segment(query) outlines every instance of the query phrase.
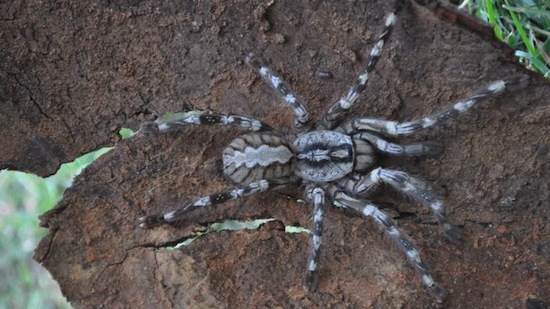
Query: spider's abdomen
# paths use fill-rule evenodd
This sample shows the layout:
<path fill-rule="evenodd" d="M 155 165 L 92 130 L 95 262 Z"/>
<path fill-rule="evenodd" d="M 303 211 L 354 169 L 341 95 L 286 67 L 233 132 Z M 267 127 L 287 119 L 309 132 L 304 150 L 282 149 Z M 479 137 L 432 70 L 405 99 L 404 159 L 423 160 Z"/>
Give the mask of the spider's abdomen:
<path fill-rule="evenodd" d="M 294 145 L 297 153 L 296 158 L 296 174 L 303 179 L 315 182 L 327 182 L 339 179 L 352 172 L 354 163 L 354 149 L 351 137 L 347 135 L 333 131 L 320 130 L 310 132 L 300 136 L 295 140 Z"/>
<path fill-rule="evenodd" d="M 282 138 L 274 134 L 267 132 L 255 133 L 245 134 L 236 138 L 224 149 L 222 154 L 224 174 L 236 183 L 247 184 L 251 182 L 266 179 L 286 178 L 292 175 L 292 167 L 294 155 L 288 143 Z"/>

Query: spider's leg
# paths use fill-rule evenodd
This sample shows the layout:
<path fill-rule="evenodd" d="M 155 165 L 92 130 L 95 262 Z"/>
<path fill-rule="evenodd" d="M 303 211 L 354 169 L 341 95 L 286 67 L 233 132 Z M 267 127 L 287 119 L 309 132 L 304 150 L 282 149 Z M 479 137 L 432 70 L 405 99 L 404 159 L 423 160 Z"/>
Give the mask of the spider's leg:
<path fill-rule="evenodd" d="M 316 290 L 318 283 L 318 278 L 317 267 L 319 262 L 320 250 L 322 240 L 323 226 L 324 214 L 326 206 L 325 201 L 325 194 L 324 190 L 318 187 L 310 189 L 307 193 L 308 199 L 313 201 L 314 207 L 314 226 L 312 238 L 312 246 L 308 261 L 307 271 L 304 283 L 304 289 L 309 292 L 313 292 Z"/>
<path fill-rule="evenodd" d="M 138 219 L 138 226 L 145 229 L 153 228 L 165 224 L 172 224 L 182 220 L 188 212 L 199 207 L 209 206 L 223 203 L 232 200 L 269 190 L 280 188 L 290 184 L 290 179 L 276 179 L 274 180 L 262 180 L 248 184 L 248 185 L 221 193 L 210 195 L 200 198 L 185 206 L 176 210 L 163 214 L 145 216 Z"/>
<path fill-rule="evenodd" d="M 389 155 L 404 156 L 432 156 L 441 153 L 443 146 L 441 143 L 433 141 L 418 142 L 414 143 L 400 144 L 389 142 L 381 136 L 365 131 L 361 131 L 353 135 L 353 139 L 358 138 L 367 141 L 380 151 Z"/>
<path fill-rule="evenodd" d="M 459 230 L 449 222 L 444 212 L 441 194 L 437 189 L 426 181 L 408 174 L 402 171 L 382 168 L 376 168 L 365 177 L 367 183 L 384 183 L 388 184 L 393 188 L 402 193 L 410 197 L 431 209 L 436 219 L 443 229 L 446 236 L 454 243 L 459 243 L 461 239 L 461 234 Z"/>
<path fill-rule="evenodd" d="M 285 101 L 292 109 L 296 117 L 294 125 L 298 128 L 306 127 L 309 120 L 309 113 L 299 100 L 298 100 L 294 94 L 290 92 L 284 82 L 269 68 L 261 64 L 260 61 L 255 58 L 253 54 L 249 54 L 245 59 L 247 64 L 257 71 L 261 76 L 268 84 L 282 95 Z"/>
<path fill-rule="evenodd" d="M 424 284 L 428 289 L 431 295 L 439 302 L 444 302 L 447 296 L 447 292 L 445 288 L 434 280 L 428 266 L 421 258 L 419 252 L 411 242 L 406 235 L 402 233 L 389 216 L 380 210 L 373 204 L 353 198 L 341 191 L 333 191 L 335 201 L 345 207 L 353 210 L 367 217 L 372 217 L 377 224 L 389 235 L 406 255 L 410 262 L 413 266 Z"/>
<path fill-rule="evenodd" d="M 318 129 L 333 129 L 340 122 L 343 115 L 352 107 L 359 95 L 366 87 L 370 74 L 374 68 L 381 54 L 382 49 L 390 34 L 395 23 L 397 12 L 401 9 L 402 1 L 398 0 L 393 11 L 386 17 L 384 30 L 382 32 L 379 36 L 370 52 L 368 62 L 365 70 L 360 74 L 355 83 L 343 97 L 342 97 L 336 102 L 332 104 L 324 115 Z"/>
<path fill-rule="evenodd" d="M 271 131 L 276 133 L 280 133 L 279 131 L 264 123 L 256 119 L 237 115 L 219 114 L 212 114 L 205 113 L 201 114 L 190 114 L 181 118 L 159 123 L 148 123 L 142 124 L 141 130 L 157 130 L 162 132 L 175 130 L 187 125 L 213 125 L 218 124 L 238 126 L 251 131 Z M 149 127 L 153 126 L 153 128 Z"/>
<path fill-rule="evenodd" d="M 528 76 L 522 75 L 509 79 L 496 81 L 481 89 L 474 93 L 469 97 L 463 100 L 457 102 L 432 115 L 416 120 L 405 122 L 390 121 L 381 119 L 369 118 L 358 118 L 345 123 L 339 129 L 348 134 L 356 132 L 360 130 L 368 130 L 395 136 L 409 134 L 417 132 L 423 129 L 432 127 L 441 123 L 449 119 L 454 118 L 467 111 L 480 102 L 490 98 L 496 97 L 504 93 L 508 90 L 524 87 L 528 84 Z"/>

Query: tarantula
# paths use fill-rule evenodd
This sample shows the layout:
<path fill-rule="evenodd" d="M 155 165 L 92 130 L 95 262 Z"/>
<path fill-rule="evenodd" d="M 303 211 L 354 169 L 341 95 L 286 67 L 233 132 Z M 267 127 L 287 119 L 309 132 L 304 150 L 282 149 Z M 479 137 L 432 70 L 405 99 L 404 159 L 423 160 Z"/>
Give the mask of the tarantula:
<path fill-rule="evenodd" d="M 373 219 L 398 245 L 419 275 L 422 282 L 437 301 L 442 302 L 447 298 L 446 289 L 434 280 L 428 267 L 415 247 L 399 229 L 389 216 L 367 199 L 378 185 L 385 184 L 430 208 L 446 235 L 455 243 L 461 238 L 458 230 L 449 223 L 444 213 L 442 198 L 431 184 L 419 178 L 398 170 L 376 167 L 376 155 L 411 156 L 436 155 L 443 149 L 437 142 L 423 142 L 399 144 L 388 141 L 385 135 L 394 136 L 411 134 L 439 124 L 468 110 L 481 101 L 502 94 L 519 79 L 499 80 L 491 83 L 462 101 L 457 102 L 437 113 L 414 121 L 400 122 L 371 118 L 344 120 L 343 116 L 353 105 L 366 86 L 369 77 L 393 28 L 402 1 L 397 1 L 396 8 L 385 18 L 385 26 L 370 52 L 366 68 L 347 93 L 328 109 L 319 123 L 311 130 L 308 111 L 275 73 L 250 54 L 246 59 L 247 64 L 257 71 L 282 97 L 295 114 L 294 133 L 286 134 L 256 119 L 237 115 L 215 114 L 196 114 L 158 124 L 152 124 L 155 130 L 162 132 L 188 125 L 210 125 L 215 124 L 236 125 L 253 132 L 236 137 L 222 152 L 223 174 L 241 187 L 224 192 L 200 198 L 182 208 L 163 214 L 146 216 L 139 219 L 138 225 L 145 229 L 178 222 L 191 210 L 224 202 L 266 191 L 289 186 L 304 186 L 307 200 L 314 205 L 313 217 L 314 225 L 304 287 L 310 293 L 316 289 L 318 282 L 317 270 L 323 233 L 323 221 L 327 199 L 336 204 Z"/>

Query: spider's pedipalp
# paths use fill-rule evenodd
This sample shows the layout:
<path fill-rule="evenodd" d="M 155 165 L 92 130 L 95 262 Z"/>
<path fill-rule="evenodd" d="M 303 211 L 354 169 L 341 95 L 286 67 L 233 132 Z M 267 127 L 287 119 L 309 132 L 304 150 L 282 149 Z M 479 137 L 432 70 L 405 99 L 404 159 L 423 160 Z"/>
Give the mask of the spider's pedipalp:
<path fill-rule="evenodd" d="M 427 287 L 431 295 L 439 302 L 444 302 L 447 297 L 447 292 L 445 288 L 434 280 L 427 264 L 421 259 L 419 251 L 411 242 L 406 235 L 401 232 L 390 217 L 380 210 L 373 204 L 353 198 L 341 191 L 335 193 L 334 200 L 340 204 L 355 211 L 364 216 L 373 218 L 376 223 L 393 239 L 398 246 L 405 254 L 421 279 L 422 283 Z"/>
<path fill-rule="evenodd" d="M 295 126 L 299 128 L 307 126 L 309 119 L 309 113 L 302 103 L 298 100 L 294 94 L 288 90 L 288 88 L 280 78 L 269 68 L 263 65 L 255 58 L 254 54 L 250 53 L 245 60 L 247 64 L 257 71 L 266 82 L 273 88 L 281 94 L 287 105 L 291 107 L 296 117 L 295 122 Z"/>
<path fill-rule="evenodd" d="M 513 77 L 509 79 L 495 81 L 463 100 L 457 102 L 449 106 L 438 112 L 420 119 L 406 122 L 401 122 L 372 118 L 358 118 L 345 123 L 341 126 L 341 130 L 349 134 L 362 130 L 367 130 L 394 136 L 412 134 L 424 129 L 438 125 L 449 119 L 455 118 L 460 115 L 468 111 L 482 101 L 499 96 L 506 92 L 508 88 L 515 90 L 521 87 L 525 87 L 529 82 L 525 75 Z"/>
<path fill-rule="evenodd" d="M 153 228 L 165 224 L 174 224 L 184 219 L 186 214 L 196 208 L 220 204 L 232 200 L 262 192 L 283 187 L 290 184 L 289 179 L 277 179 L 273 180 L 262 180 L 248 184 L 248 185 L 221 193 L 205 196 L 181 208 L 169 212 L 162 215 L 151 215 L 142 217 L 138 219 L 138 226 L 145 229 Z"/>
<path fill-rule="evenodd" d="M 311 251 L 308 259 L 306 276 L 304 282 L 304 289 L 309 292 L 313 292 L 316 290 L 318 283 L 318 274 L 317 270 L 321 248 L 323 233 L 323 222 L 326 205 L 325 200 L 325 193 L 323 189 L 319 187 L 308 189 L 307 195 L 309 200 L 313 201 L 314 207 L 314 223 L 313 232 L 311 240 Z"/>
<path fill-rule="evenodd" d="M 373 180 L 368 175 L 364 175 L 359 173 L 355 173 L 350 175 L 335 182 L 338 186 L 348 194 L 352 196 L 364 198 L 370 197 L 372 193 L 376 192 L 379 187 L 381 183 L 379 181 Z"/>
<path fill-rule="evenodd" d="M 410 197 L 431 209 L 436 219 L 442 228 L 446 236 L 454 243 L 460 243 L 462 236 L 459 230 L 451 224 L 444 213 L 441 195 L 439 191 L 427 182 L 417 177 L 414 177 L 405 172 L 383 168 L 377 168 L 369 174 L 371 181 L 376 182 L 382 182 L 388 184 L 398 191 Z"/>

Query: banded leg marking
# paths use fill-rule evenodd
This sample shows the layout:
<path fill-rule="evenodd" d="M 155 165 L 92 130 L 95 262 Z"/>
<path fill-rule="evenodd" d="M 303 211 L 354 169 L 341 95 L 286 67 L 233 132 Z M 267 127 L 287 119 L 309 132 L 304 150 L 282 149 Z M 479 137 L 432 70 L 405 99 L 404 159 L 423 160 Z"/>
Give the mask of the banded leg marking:
<path fill-rule="evenodd" d="M 431 141 L 403 144 L 398 144 L 389 142 L 380 136 L 364 131 L 354 135 L 354 137 L 358 137 L 369 142 L 380 151 L 391 155 L 414 156 L 432 156 L 441 153 L 443 146 L 440 142 Z"/>
<path fill-rule="evenodd" d="M 188 212 L 200 207 L 204 207 L 223 203 L 232 200 L 247 196 L 288 185 L 291 182 L 287 179 L 278 179 L 276 180 L 261 180 L 257 182 L 250 183 L 249 185 L 224 192 L 203 197 L 198 199 L 182 208 L 163 214 L 145 216 L 138 219 L 138 226 L 145 229 L 153 228 L 165 224 L 172 224 L 182 220 Z"/>
<path fill-rule="evenodd" d="M 371 172 L 368 176 L 372 182 L 381 182 L 386 183 L 395 189 L 412 198 L 422 204 L 430 208 L 445 234 L 453 243 L 460 243 L 462 236 L 459 230 L 449 222 L 444 212 L 442 200 L 440 192 L 427 182 L 419 178 L 410 175 L 404 172 L 390 169 L 377 168 Z"/>
<path fill-rule="evenodd" d="M 162 132 L 174 130 L 187 125 L 213 125 L 218 124 L 239 126 L 250 131 L 267 131 L 278 132 L 277 130 L 257 119 L 237 115 L 217 114 L 192 114 L 181 118 L 157 124 L 158 130 Z"/>
<path fill-rule="evenodd" d="M 311 251 L 308 260 L 306 276 L 304 282 L 304 289 L 309 292 L 314 292 L 317 288 L 319 279 L 317 270 L 321 249 L 320 251 L 322 240 L 324 215 L 326 207 L 324 190 L 318 187 L 314 187 L 308 194 L 308 199 L 312 200 L 314 205 L 314 225 L 311 246 Z"/>
<path fill-rule="evenodd" d="M 419 276 L 422 282 L 428 289 L 431 295 L 440 303 L 444 302 L 447 297 L 447 292 L 445 288 L 434 280 L 427 264 L 421 259 L 419 251 L 411 242 L 406 235 L 402 233 L 392 220 L 385 213 L 381 211 L 373 204 L 363 201 L 355 199 L 342 192 L 336 192 L 335 200 L 344 206 L 350 208 L 367 217 L 371 217 L 394 241 L 405 254 Z"/>
<path fill-rule="evenodd" d="M 374 68 L 381 54 L 381 52 L 385 43 L 389 37 L 395 23 L 397 13 L 400 9 L 403 1 L 397 1 L 394 11 L 388 14 L 385 21 L 385 25 L 384 29 L 377 39 L 369 54 L 369 59 L 366 68 L 358 77 L 354 85 L 349 90 L 347 93 L 331 106 L 325 114 L 318 129 L 332 129 L 337 125 L 344 113 L 352 107 L 360 94 L 366 87 L 370 74 Z"/>
<path fill-rule="evenodd" d="M 269 68 L 263 65 L 255 58 L 253 54 L 249 54 L 246 58 L 246 63 L 256 70 L 267 83 L 273 88 L 280 93 L 287 104 L 292 108 L 296 118 L 295 121 L 295 125 L 299 128 L 306 126 L 309 120 L 309 113 L 299 100 L 298 100 L 294 94 L 289 91 L 287 87 L 281 79 Z"/>
<path fill-rule="evenodd" d="M 417 120 L 406 122 L 389 121 L 380 119 L 370 118 L 361 118 L 350 121 L 342 125 L 341 130 L 349 134 L 361 130 L 367 130 L 395 136 L 415 133 L 421 130 L 435 126 L 449 119 L 455 118 L 460 115 L 468 111 L 474 106 L 483 101 L 490 98 L 496 97 L 504 93 L 509 88 L 516 86 L 523 87 L 527 85 L 525 75 L 507 80 L 499 80 L 492 83 L 480 90 L 476 92 L 466 99 L 455 103 L 434 114 Z"/>

